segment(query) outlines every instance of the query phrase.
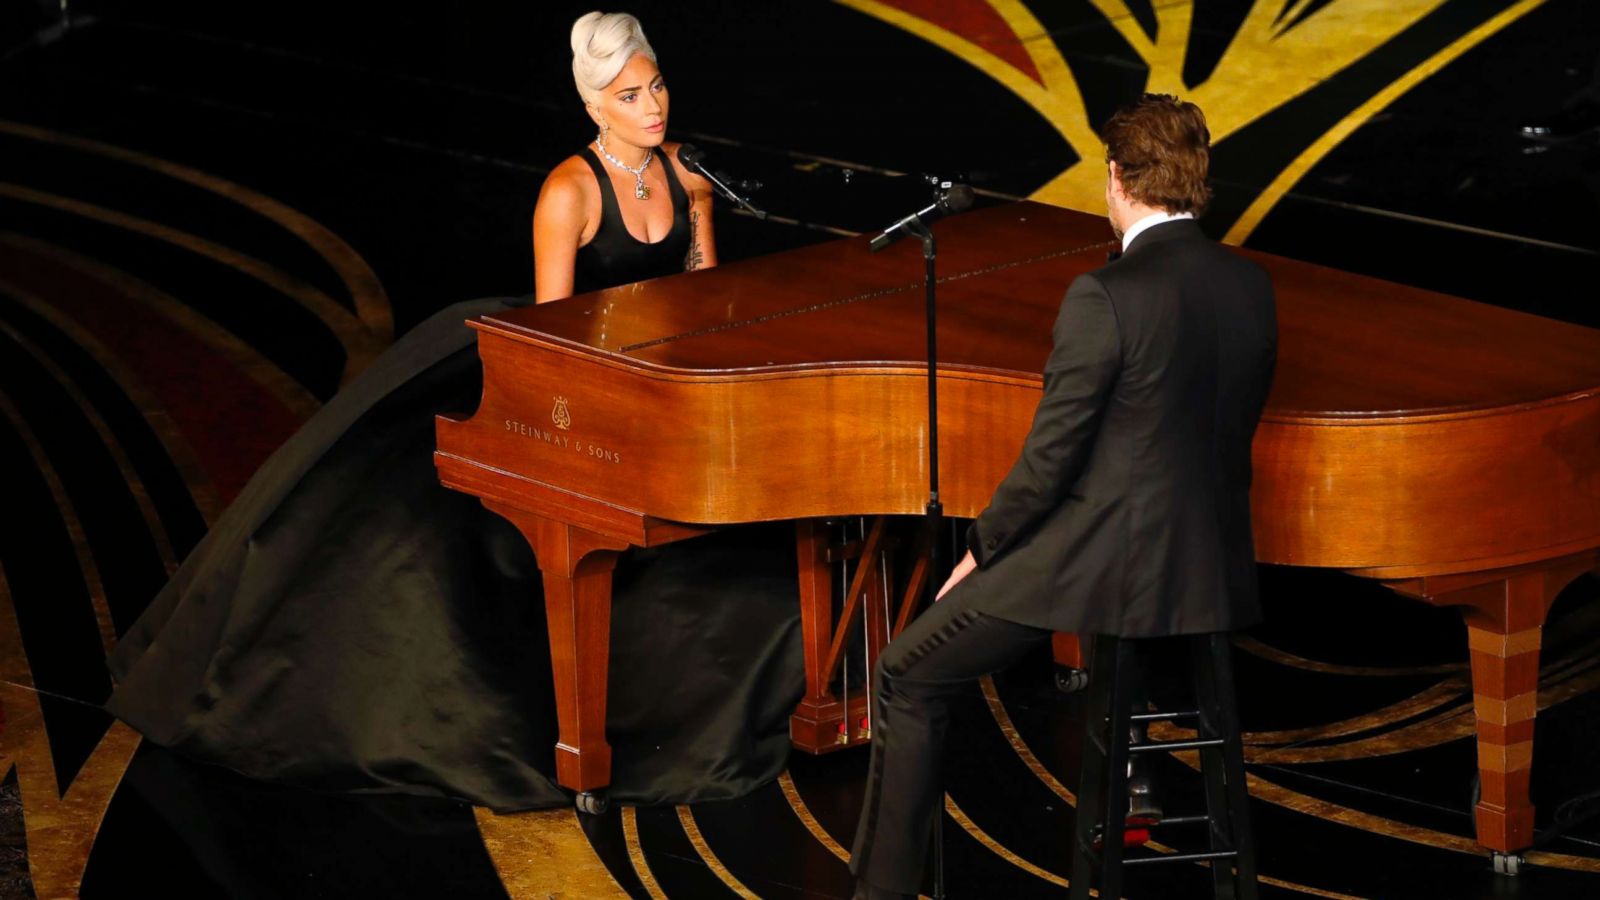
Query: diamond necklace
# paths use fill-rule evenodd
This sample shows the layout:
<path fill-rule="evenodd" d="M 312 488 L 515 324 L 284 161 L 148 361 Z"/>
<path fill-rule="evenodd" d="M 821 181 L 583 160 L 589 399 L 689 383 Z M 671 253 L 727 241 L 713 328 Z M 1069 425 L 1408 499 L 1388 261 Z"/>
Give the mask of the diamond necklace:
<path fill-rule="evenodd" d="M 654 152 L 647 152 L 646 160 L 637 168 L 629 166 L 609 153 L 606 149 L 602 138 L 597 136 L 595 142 L 600 154 L 610 163 L 634 175 L 636 182 L 634 196 L 640 200 L 647 200 L 651 193 L 644 181 L 644 173 L 654 157 Z"/>

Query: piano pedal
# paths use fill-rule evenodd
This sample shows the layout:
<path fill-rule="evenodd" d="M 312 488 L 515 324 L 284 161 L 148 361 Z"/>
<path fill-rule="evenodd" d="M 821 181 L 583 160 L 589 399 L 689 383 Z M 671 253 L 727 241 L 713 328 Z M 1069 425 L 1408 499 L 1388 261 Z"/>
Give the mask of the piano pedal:
<path fill-rule="evenodd" d="M 856 722 L 857 729 L 853 739 L 850 733 L 848 721 L 841 721 L 836 727 L 836 743 L 843 745 L 855 742 L 870 741 L 871 731 L 867 717 L 863 717 Z"/>

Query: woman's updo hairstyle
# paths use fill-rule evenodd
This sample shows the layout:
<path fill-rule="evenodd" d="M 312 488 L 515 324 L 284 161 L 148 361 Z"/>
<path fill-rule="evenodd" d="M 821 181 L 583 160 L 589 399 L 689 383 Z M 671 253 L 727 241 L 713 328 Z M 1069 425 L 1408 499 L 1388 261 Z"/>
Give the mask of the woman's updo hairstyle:
<path fill-rule="evenodd" d="M 647 39 L 637 18 L 627 13 L 602 13 L 595 10 L 577 19 L 572 28 L 573 71 L 578 92 L 586 103 L 592 103 L 606 86 L 612 83 L 634 54 L 638 53 L 655 62 L 656 56 Z"/>

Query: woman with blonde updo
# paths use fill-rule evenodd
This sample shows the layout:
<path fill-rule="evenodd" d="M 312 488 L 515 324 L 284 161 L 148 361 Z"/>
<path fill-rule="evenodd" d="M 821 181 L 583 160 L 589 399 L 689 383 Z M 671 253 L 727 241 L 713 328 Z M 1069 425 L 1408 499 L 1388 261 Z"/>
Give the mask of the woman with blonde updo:
<path fill-rule="evenodd" d="M 267 461 L 120 642 L 111 665 L 118 687 L 106 707 L 156 744 L 257 778 L 321 788 L 442 795 L 503 811 L 572 802 L 551 779 L 557 727 L 539 570 L 525 539 L 472 496 L 442 488 L 432 462 L 435 414 L 471 411 L 481 398 L 481 365 L 466 320 L 528 301 L 526 297 L 458 302 L 412 329 L 314 416 Z M 788 755 L 787 720 L 802 689 L 793 534 L 780 524 L 728 530 L 623 558 L 614 575 L 607 738 L 615 750 L 611 796 L 626 803 L 683 803 L 737 796 L 778 775 Z M 633 16 L 590 13 L 573 26 L 574 76 L 598 132 L 592 145 L 558 165 L 544 183 L 533 222 L 537 302 L 715 264 L 709 184 L 682 169 L 665 141 L 669 99 L 650 47 Z"/>
<path fill-rule="evenodd" d="M 711 184 L 685 168 L 676 158 L 677 143 L 665 141 L 670 98 L 653 51 L 637 19 L 630 14 L 590 12 L 577 20 L 572 29 L 573 72 L 579 94 L 599 133 L 583 152 L 558 164 L 543 185 L 532 222 L 537 302 L 546 302 L 579 292 L 715 265 Z"/>

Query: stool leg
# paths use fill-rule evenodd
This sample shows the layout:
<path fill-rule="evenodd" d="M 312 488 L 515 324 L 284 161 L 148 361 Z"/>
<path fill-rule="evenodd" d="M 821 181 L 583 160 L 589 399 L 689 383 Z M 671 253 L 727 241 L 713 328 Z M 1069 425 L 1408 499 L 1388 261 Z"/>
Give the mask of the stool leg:
<path fill-rule="evenodd" d="M 1232 662 L 1232 648 L 1230 634 L 1218 633 L 1210 636 L 1216 690 L 1219 702 L 1220 726 L 1225 742 L 1223 749 L 1234 846 L 1238 854 L 1236 862 L 1240 900 L 1256 900 L 1258 890 L 1255 850 L 1250 820 L 1249 802 L 1236 691 Z"/>
<path fill-rule="evenodd" d="M 1105 791 L 1102 819 L 1101 898 L 1120 898 L 1122 894 L 1123 842 L 1129 805 L 1128 782 L 1129 739 L 1132 722 L 1132 682 L 1136 660 L 1132 642 L 1118 640 L 1111 654 L 1115 667 L 1109 692 L 1108 730 Z"/>
<path fill-rule="evenodd" d="M 1224 747 L 1207 747 L 1198 750 L 1207 812 L 1210 819 L 1208 838 L 1210 851 L 1237 850 L 1237 829 L 1230 807 L 1229 778 Z M 1189 639 L 1196 707 L 1199 712 L 1198 737 L 1207 741 L 1226 735 L 1221 708 L 1225 701 L 1220 695 L 1211 636 L 1203 635 Z M 1233 900 L 1236 896 L 1232 862 L 1214 859 L 1210 864 L 1214 897 L 1218 900 Z"/>
<path fill-rule="evenodd" d="M 1080 754 L 1080 772 L 1070 875 L 1070 900 L 1088 900 L 1095 878 L 1094 832 L 1101 818 L 1105 795 L 1106 751 L 1110 737 L 1106 730 L 1117 640 L 1099 635 L 1095 640 L 1090 661 L 1090 684 L 1085 703 L 1084 737 Z"/>

